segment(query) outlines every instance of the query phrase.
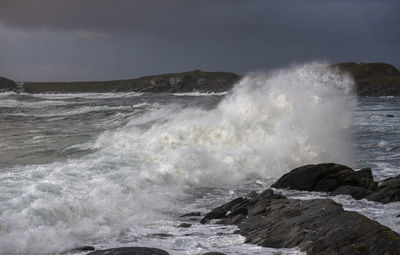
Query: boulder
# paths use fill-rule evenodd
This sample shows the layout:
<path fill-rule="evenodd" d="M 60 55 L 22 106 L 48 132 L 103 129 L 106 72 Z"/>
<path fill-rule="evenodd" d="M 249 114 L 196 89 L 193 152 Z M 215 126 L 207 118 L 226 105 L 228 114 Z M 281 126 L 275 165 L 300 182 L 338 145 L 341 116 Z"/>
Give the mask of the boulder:
<path fill-rule="evenodd" d="M 169 253 L 163 250 L 154 248 L 140 247 L 122 247 L 120 248 L 115 248 L 103 250 L 100 250 L 89 253 L 88 255 L 168 255 Z"/>
<path fill-rule="evenodd" d="M 335 195 L 349 195 L 353 197 L 354 199 L 358 199 L 358 200 L 366 197 L 374 193 L 374 192 L 364 187 L 357 186 L 343 185 L 345 186 L 341 186 L 335 190 L 330 194 Z"/>
<path fill-rule="evenodd" d="M 177 226 L 180 228 L 189 228 L 193 225 L 192 224 L 186 223 L 182 223 Z"/>
<path fill-rule="evenodd" d="M 323 163 L 325 164 L 307 165 L 296 168 L 284 175 L 271 186 L 278 189 L 284 188 L 308 191 L 313 191 L 330 192 L 331 195 L 338 195 L 345 194 L 350 195 L 355 199 L 365 199 L 381 203 L 400 202 L 400 175 L 396 177 L 386 179 L 378 186 L 377 182 L 373 180 L 372 172 L 370 168 L 366 168 L 356 171 L 346 166 L 333 163 Z"/>
<path fill-rule="evenodd" d="M 309 255 L 320 254 L 330 255 L 347 254 L 399 254 L 400 248 L 400 235 L 386 227 L 356 212 L 347 211 L 343 210 L 342 206 L 329 199 L 322 199 L 304 200 L 288 199 L 281 195 L 274 194 L 272 190 L 267 190 L 253 198 L 241 199 L 240 203 L 235 202 L 233 207 L 231 202 L 218 208 L 230 207 L 230 212 L 221 218 L 218 223 L 223 224 L 235 224 L 240 228 L 239 233 L 246 237 L 246 242 L 266 247 L 279 248 L 291 248 L 298 247 Z M 209 213 L 206 221 L 212 220 Z"/>
<path fill-rule="evenodd" d="M 389 178 L 383 181 L 379 186 L 377 191 L 367 196 L 366 195 L 366 199 L 373 201 L 382 203 L 399 202 L 400 200 L 400 174 L 399 176 L 391 178 Z"/>
<path fill-rule="evenodd" d="M 209 222 L 210 220 L 215 219 L 219 219 L 224 217 L 228 212 L 232 208 L 237 205 L 242 203 L 244 201 L 248 201 L 240 197 L 239 197 L 224 205 L 216 208 L 214 209 L 204 217 L 203 218 L 200 222 L 200 223 L 204 224 Z"/>
<path fill-rule="evenodd" d="M 359 171 L 355 171 L 347 166 L 333 163 L 323 163 L 325 164 L 307 165 L 296 168 L 284 175 L 276 182 L 271 186 L 274 188 L 286 188 L 299 190 L 312 191 L 331 192 L 342 186 L 346 185 L 363 187 L 372 191 L 377 189 L 378 184 L 373 179 L 371 169 L 367 168 Z"/>

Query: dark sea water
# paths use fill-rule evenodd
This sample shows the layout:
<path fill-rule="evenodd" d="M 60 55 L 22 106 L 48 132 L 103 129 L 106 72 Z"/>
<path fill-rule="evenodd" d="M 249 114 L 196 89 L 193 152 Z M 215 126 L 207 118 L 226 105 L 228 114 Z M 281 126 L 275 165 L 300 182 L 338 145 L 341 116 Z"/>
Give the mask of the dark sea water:
<path fill-rule="evenodd" d="M 232 233 L 237 229 L 233 226 L 203 225 L 193 222 L 192 228 L 177 228 L 184 221 L 178 216 L 193 211 L 204 212 L 235 197 L 267 188 L 284 173 L 303 164 L 329 162 L 346 164 L 354 168 L 371 167 L 377 180 L 400 174 L 400 100 L 396 98 L 356 98 L 351 91 L 352 81 L 347 77 L 327 70 L 315 63 L 270 74 L 256 74 L 247 76 L 228 94 L 162 94 L 140 93 L 42 94 L 1 93 L 0 99 L 0 254 L 55 254 L 77 246 L 90 245 L 100 248 L 127 246 L 145 246 L 162 248 L 173 254 L 201 254 L 208 251 L 219 251 L 229 254 L 301 254 L 297 249 L 273 249 L 244 244 L 245 238 Z M 390 227 L 399 233 L 399 203 L 384 205 L 371 202 L 354 200 L 347 196 L 330 197 L 343 205 L 345 209 L 357 211 Z M 286 196 L 302 199 L 326 197 L 323 193 L 282 191 Z"/>

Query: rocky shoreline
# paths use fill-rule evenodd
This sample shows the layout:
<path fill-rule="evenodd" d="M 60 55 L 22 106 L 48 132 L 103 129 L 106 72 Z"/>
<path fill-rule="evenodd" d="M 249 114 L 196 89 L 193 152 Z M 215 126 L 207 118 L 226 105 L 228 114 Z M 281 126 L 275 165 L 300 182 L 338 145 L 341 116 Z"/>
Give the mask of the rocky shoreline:
<path fill-rule="evenodd" d="M 0 92 L 9 91 L 32 93 L 80 93 L 103 92 L 138 92 L 171 93 L 200 92 L 206 93 L 217 92 L 224 92 L 230 90 L 233 86 L 242 76 L 233 73 L 225 72 L 205 72 L 198 70 L 188 72 L 157 75 L 125 80 L 105 81 L 79 82 L 33 82 L 17 83 L 8 79 L 0 77 Z M 351 75 L 355 81 L 356 86 L 355 89 L 358 96 L 400 96 L 400 73 L 394 66 L 384 63 L 365 63 L 345 62 L 332 65 L 331 67 Z"/>
<path fill-rule="evenodd" d="M 205 224 L 213 221 L 218 224 L 230 224 L 237 225 L 240 229 L 238 233 L 246 237 L 246 242 L 266 247 L 279 248 L 292 248 L 297 247 L 309 255 L 318 254 L 400 254 L 400 235 L 387 227 L 356 212 L 344 211 L 341 205 L 329 199 L 317 199 L 305 200 L 289 199 L 271 189 L 267 189 L 260 193 L 252 192 L 246 197 L 240 197 L 214 209 L 202 218 L 201 223 Z M 387 179 L 379 184 L 373 180 L 371 169 L 363 169 L 356 171 L 346 166 L 332 163 L 308 165 L 294 169 L 280 178 L 272 187 L 278 189 L 284 188 L 309 191 L 329 192 L 333 195 L 340 194 L 348 194 L 357 199 L 366 199 L 382 203 L 398 202 L 400 197 L 400 175 L 396 177 Z"/>
<path fill-rule="evenodd" d="M 237 234 L 243 235 L 248 243 L 271 248 L 298 248 L 309 255 L 323 254 L 328 255 L 351 254 L 371 255 L 380 254 L 387 255 L 400 254 L 400 234 L 383 225 L 356 212 L 344 210 L 341 204 L 337 203 L 330 199 L 315 199 L 303 200 L 287 198 L 280 193 L 279 189 L 290 189 L 323 192 L 333 195 L 342 194 L 350 195 L 356 199 L 366 199 L 381 203 L 400 202 L 400 175 L 396 177 L 387 179 L 379 183 L 374 180 L 370 169 L 366 168 L 356 171 L 346 166 L 333 163 L 316 164 L 297 167 L 281 177 L 270 188 L 258 193 L 253 191 L 244 197 L 238 197 L 227 203 L 215 208 L 201 218 L 200 212 L 187 213 L 181 216 L 183 223 L 179 227 L 190 228 L 191 224 L 185 223 L 187 219 L 204 224 L 212 223 L 216 224 L 235 225 L 239 228 Z M 151 255 L 168 255 L 168 252 L 156 248 L 138 247 L 123 247 L 111 249 L 92 251 L 90 255 L 126 255 L 130 254 Z M 72 254 L 78 251 L 89 251 L 95 248 L 90 246 L 85 246 L 62 254 Z M 203 255 L 223 255 L 223 253 L 215 252 L 208 252 Z"/>

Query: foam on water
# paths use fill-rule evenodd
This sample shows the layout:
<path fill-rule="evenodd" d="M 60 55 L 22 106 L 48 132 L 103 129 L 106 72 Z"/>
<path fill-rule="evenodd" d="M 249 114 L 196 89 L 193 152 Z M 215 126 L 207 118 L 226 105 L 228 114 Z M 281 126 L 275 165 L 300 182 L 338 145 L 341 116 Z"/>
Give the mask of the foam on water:
<path fill-rule="evenodd" d="M 220 96 L 225 95 L 228 93 L 226 92 L 212 92 L 208 93 L 196 92 L 189 92 L 185 93 L 173 93 L 174 96 Z"/>
<path fill-rule="evenodd" d="M 352 165 L 351 141 L 347 132 L 350 125 L 355 100 L 351 93 L 352 79 L 329 70 L 322 65 L 311 64 L 278 72 L 270 75 L 254 74 L 245 77 L 221 103 L 217 108 L 210 111 L 204 111 L 197 109 L 185 109 L 181 111 L 174 109 L 162 109 L 145 116 L 145 122 L 156 120 L 156 124 L 144 131 L 138 127 L 144 119 L 133 119 L 127 126 L 115 131 L 103 133 L 97 141 L 96 147 L 115 152 L 120 156 L 135 157 L 138 153 L 144 158 L 150 158 L 157 174 L 169 174 L 190 184 L 213 185 L 240 180 L 248 176 L 267 177 L 277 177 L 292 167 L 307 163 L 333 161 Z"/>
<path fill-rule="evenodd" d="M 182 212 L 179 208 L 199 208 L 198 200 L 190 191 L 197 188 L 229 188 L 254 178 L 275 178 L 291 168 L 307 163 L 333 161 L 352 165 L 351 140 L 348 135 L 355 99 L 352 93 L 352 80 L 348 77 L 326 68 L 324 64 L 309 64 L 269 74 L 251 74 L 242 79 L 217 107 L 208 111 L 197 108 L 183 108 L 179 105 L 151 108 L 145 113 L 134 117 L 123 127 L 105 132 L 97 138 L 92 147 L 96 152 L 78 159 L 42 165 L 16 166 L 1 170 L 0 177 L 2 188 L 0 195 L 0 254 L 44 254 L 64 250 L 76 245 L 91 244 L 100 247 L 131 243 L 147 244 L 144 237 L 153 228 L 168 228 L 176 224 L 173 219 Z M 184 249 L 189 246 L 193 254 L 200 254 L 208 248 L 202 246 L 203 239 L 182 238 L 168 239 L 174 242 L 165 245 L 167 249 Z M 225 238 L 220 236 L 223 243 L 232 242 L 232 246 L 244 245 L 241 237 L 231 234 Z M 219 240 L 212 231 L 203 230 L 208 235 L 208 243 L 212 238 Z M 281 254 L 294 254 L 298 251 L 288 250 Z M 193 230 L 202 229 L 201 224 Z"/>

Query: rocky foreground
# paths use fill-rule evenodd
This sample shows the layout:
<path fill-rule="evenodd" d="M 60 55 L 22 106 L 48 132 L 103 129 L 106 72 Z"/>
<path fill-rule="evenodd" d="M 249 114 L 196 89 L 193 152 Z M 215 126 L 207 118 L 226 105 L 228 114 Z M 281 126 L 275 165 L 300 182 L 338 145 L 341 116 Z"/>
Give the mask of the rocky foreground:
<path fill-rule="evenodd" d="M 190 72 L 154 75 L 134 79 L 107 81 L 77 82 L 34 82 L 16 83 L 8 79 L 0 77 L 0 91 L 11 91 L 31 93 L 78 93 L 101 92 L 127 92 L 131 91 L 138 92 L 173 93 L 194 92 L 222 92 L 230 90 L 233 86 L 241 77 L 237 74 L 226 72 L 203 72 L 199 70 L 195 70 Z M 394 66 L 384 63 L 364 63 L 346 62 L 332 65 L 331 68 L 350 74 L 355 81 L 357 94 L 361 96 L 400 96 L 400 73 Z"/>
<path fill-rule="evenodd" d="M 259 193 L 252 192 L 245 197 L 239 197 L 212 210 L 201 219 L 200 224 L 206 224 L 211 223 L 235 225 L 239 227 L 237 233 L 246 237 L 246 242 L 264 247 L 279 248 L 298 248 L 309 255 L 323 254 L 328 255 L 354 254 L 363 255 L 389 255 L 400 254 L 400 235 L 389 228 L 356 212 L 344 210 L 341 205 L 330 199 L 321 199 L 301 200 L 288 198 L 271 189 L 267 189 Z M 271 186 L 276 189 L 294 189 L 298 190 L 327 192 L 333 195 L 340 194 L 347 194 L 352 196 L 356 199 L 366 199 L 383 203 L 387 203 L 400 201 L 400 175 L 383 181 L 379 183 L 374 180 L 370 169 L 366 168 L 356 171 L 346 166 L 333 163 L 324 163 L 326 164 L 306 165 L 295 169 L 284 175 Z M 124 247 L 112 249 L 94 251 L 88 254 L 95 255 L 169 255 L 166 251 L 153 248 L 139 247 Z M 200 215 L 200 213 L 194 212 L 180 216 L 184 219 Z M 203 255 L 224 255 L 217 252 L 208 252 Z M 76 249 L 85 250 L 95 250 L 90 246 Z M 178 227 L 191 227 L 191 224 L 183 223 Z"/>
<path fill-rule="evenodd" d="M 270 188 L 258 194 L 253 192 L 244 198 L 240 197 L 212 210 L 200 222 L 204 224 L 214 220 L 219 224 L 236 224 L 240 229 L 239 233 L 246 237 L 246 242 L 266 247 L 281 248 L 291 248 L 298 247 L 309 255 L 318 254 L 334 255 L 345 254 L 400 254 L 400 235 L 387 227 L 356 212 L 344 211 L 341 205 L 329 199 L 319 199 L 305 200 L 289 199 L 275 192 Z M 355 171 L 346 166 L 332 163 L 326 164 L 308 165 L 297 168 L 281 177 L 272 187 L 312 191 L 332 192 L 330 194 L 348 194 L 358 199 L 363 198 L 379 202 L 386 203 L 399 201 L 400 195 L 400 176 L 388 179 L 379 184 L 374 181 L 370 169 Z"/>

